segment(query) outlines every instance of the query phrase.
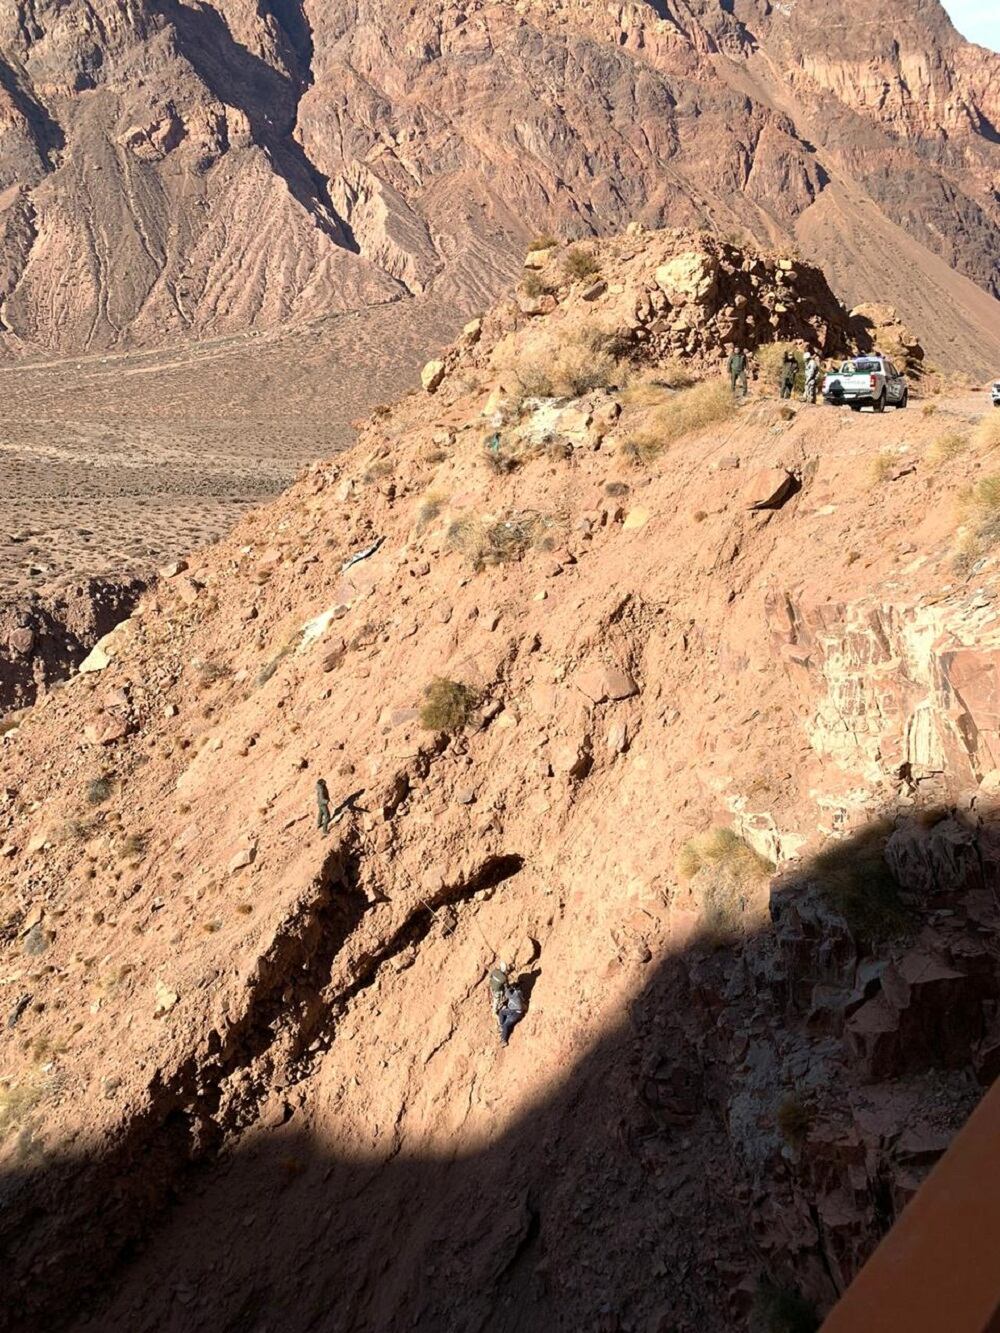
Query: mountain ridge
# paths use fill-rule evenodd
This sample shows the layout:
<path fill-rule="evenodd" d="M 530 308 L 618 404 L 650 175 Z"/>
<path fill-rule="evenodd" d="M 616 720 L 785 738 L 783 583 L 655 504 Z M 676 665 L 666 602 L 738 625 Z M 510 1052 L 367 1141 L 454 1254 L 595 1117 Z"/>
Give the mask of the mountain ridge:
<path fill-rule="evenodd" d="M 866 12 L 867 59 L 857 57 L 859 27 L 839 0 L 812 9 L 759 2 L 553 3 L 431 5 L 409 14 L 375 0 L 327 5 L 291 0 L 250 8 L 234 1 L 137 0 L 65 8 L 48 0 L 17 0 L 0 23 L 0 347 L 7 355 L 144 345 L 258 329 L 387 300 L 406 302 L 407 294 L 432 288 L 456 302 L 456 322 L 490 303 L 512 275 L 528 237 L 551 228 L 566 236 L 615 231 L 629 221 L 745 231 L 766 243 L 798 242 L 837 277 L 848 305 L 872 298 L 890 300 L 913 325 L 906 288 L 919 285 L 936 255 L 964 274 L 944 297 L 958 341 L 930 348 L 946 367 L 989 373 L 975 334 L 961 338 L 961 312 L 975 284 L 995 296 L 1000 290 L 1000 208 L 993 193 L 1000 163 L 1000 58 L 961 41 L 936 0 L 911 7 L 887 0 Z M 903 250 L 878 291 L 852 282 L 848 257 L 862 255 L 866 211 L 873 206 L 898 229 Z M 830 240 L 810 215 L 834 187 L 848 211 L 847 233 Z"/>

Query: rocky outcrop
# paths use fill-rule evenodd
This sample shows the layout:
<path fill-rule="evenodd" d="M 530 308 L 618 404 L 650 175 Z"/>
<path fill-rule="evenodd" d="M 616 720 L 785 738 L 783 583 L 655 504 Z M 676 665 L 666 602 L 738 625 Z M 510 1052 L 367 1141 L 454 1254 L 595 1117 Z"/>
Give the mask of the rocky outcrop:
<path fill-rule="evenodd" d="M 1000 766 L 1000 716 L 996 707 L 1000 689 L 1000 644 L 992 598 L 978 591 L 901 606 L 869 601 L 844 605 L 815 594 L 773 594 L 768 602 L 774 648 L 797 692 L 796 697 L 812 747 L 847 768 L 871 774 L 893 772 L 916 791 L 933 791 L 948 785 L 952 794 L 974 783 L 991 782 Z"/>
<path fill-rule="evenodd" d="M 48 598 L 38 595 L 0 606 L 0 713 L 13 712 L 29 707 L 46 687 L 65 679 L 82 662 L 97 641 L 130 614 L 146 584 L 137 578 L 118 583 L 97 579 L 65 588 Z"/>

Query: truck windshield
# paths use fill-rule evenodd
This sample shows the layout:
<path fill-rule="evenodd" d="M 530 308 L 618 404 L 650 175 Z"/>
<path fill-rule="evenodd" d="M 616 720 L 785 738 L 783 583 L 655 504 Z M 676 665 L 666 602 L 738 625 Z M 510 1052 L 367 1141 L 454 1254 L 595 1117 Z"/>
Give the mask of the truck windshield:
<path fill-rule="evenodd" d="M 882 368 L 880 361 L 872 359 L 859 359 L 857 360 L 845 362 L 841 368 L 840 374 L 868 374 L 881 372 Z"/>

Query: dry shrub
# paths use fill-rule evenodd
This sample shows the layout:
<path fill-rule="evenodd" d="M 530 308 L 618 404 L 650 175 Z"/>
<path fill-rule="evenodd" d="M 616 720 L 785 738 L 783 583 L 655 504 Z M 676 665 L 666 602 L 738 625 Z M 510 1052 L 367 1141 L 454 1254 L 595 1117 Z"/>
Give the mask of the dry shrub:
<path fill-rule="evenodd" d="M 92 806 L 98 806 L 109 799 L 113 791 L 113 783 L 107 775 L 101 775 L 91 779 L 86 786 L 85 795 L 87 802 Z"/>
<path fill-rule="evenodd" d="M 959 549 L 954 561 L 957 572 L 968 573 L 974 564 L 996 546 L 1000 539 L 1000 475 L 992 474 L 982 478 L 973 486 L 964 491 L 959 498 L 959 513 L 967 528 L 960 541 Z"/>
<path fill-rule="evenodd" d="M 921 410 L 922 415 L 927 416 L 933 415 L 937 410 L 937 404 L 933 402 L 927 402 L 922 405 Z"/>
<path fill-rule="evenodd" d="M 417 516 L 417 524 L 419 529 L 424 529 L 442 513 L 448 502 L 449 497 L 441 492 L 430 491 L 425 496 L 418 507 Z"/>
<path fill-rule="evenodd" d="M 674 395 L 667 403 L 651 412 L 642 427 L 632 433 L 624 448 L 625 453 L 636 461 L 648 463 L 670 444 L 696 431 L 731 418 L 736 410 L 735 401 L 727 383 L 721 379 L 704 382 Z"/>
<path fill-rule="evenodd" d="M 939 466 L 954 459 L 966 450 L 969 444 L 969 439 L 968 435 L 957 430 L 950 430 L 938 435 L 932 443 L 928 452 L 928 460 L 935 466 Z"/>
<path fill-rule="evenodd" d="M 528 270 L 523 276 L 520 283 L 521 290 L 528 298 L 535 299 L 547 293 L 548 288 L 536 270 Z"/>
<path fill-rule="evenodd" d="M 572 280 L 579 280 L 598 275 L 601 271 L 599 262 L 593 250 L 587 247 L 577 245 L 570 248 L 565 255 L 563 262 L 563 269 L 566 276 Z"/>
<path fill-rule="evenodd" d="M 424 690 L 424 700 L 420 708 L 420 723 L 424 728 L 435 731 L 454 732 L 461 730 L 467 723 L 476 705 L 476 693 L 466 684 L 444 678 L 436 678 Z"/>
<path fill-rule="evenodd" d="M 0 1143 L 12 1132 L 21 1129 L 45 1096 L 48 1088 L 48 1081 L 40 1077 L 34 1077 L 20 1083 L 0 1083 Z"/>
<path fill-rule="evenodd" d="M 560 242 L 557 238 L 547 234 L 543 234 L 533 239 L 527 247 L 528 253 L 534 253 L 543 250 L 547 250 L 558 246 Z"/>
<path fill-rule="evenodd" d="M 977 449 L 989 450 L 1000 447 L 1000 409 L 994 409 L 990 415 L 983 416 L 973 431 L 972 442 Z"/>
<path fill-rule="evenodd" d="M 845 838 L 832 840 L 813 858 L 808 877 L 816 880 L 827 903 L 844 918 L 851 930 L 866 941 L 875 942 L 905 933 L 910 924 L 910 916 L 902 900 L 899 886 L 884 857 L 885 846 L 892 829 L 891 821 L 877 821 L 864 829 Z"/>
<path fill-rule="evenodd" d="M 552 369 L 553 383 L 557 391 L 568 396 L 577 397 L 594 389 L 606 387 L 613 383 L 616 375 L 617 362 L 610 353 L 603 351 L 594 351 L 583 339 L 565 344 L 558 352 Z"/>
<path fill-rule="evenodd" d="M 121 857 L 139 857 L 145 854 L 148 843 L 148 835 L 141 832 L 131 832 L 124 838 L 120 848 Z"/>
<path fill-rule="evenodd" d="M 677 865 L 678 877 L 689 880 L 701 904 L 703 916 L 702 936 L 712 945 L 723 946 L 740 936 L 751 891 L 773 873 L 774 866 L 756 852 L 731 829 L 719 827 L 690 841 L 682 848 Z"/>
<path fill-rule="evenodd" d="M 893 451 L 883 450 L 871 460 L 870 471 L 871 483 L 875 485 L 883 483 L 889 479 L 897 464 L 897 456 Z"/>
<path fill-rule="evenodd" d="M 499 519 L 463 518 L 452 523 L 448 531 L 448 538 L 451 545 L 465 555 L 475 570 L 518 560 L 533 546 L 542 544 L 547 536 L 556 526 L 556 521 L 531 511 L 512 513 Z"/>
<path fill-rule="evenodd" d="M 621 394 L 623 404 L 636 407 L 656 407 L 662 405 L 675 392 L 692 387 L 698 382 L 692 367 L 682 357 L 674 357 L 656 367 L 646 369 L 631 375 Z"/>
<path fill-rule="evenodd" d="M 362 481 L 368 483 L 387 478 L 392 475 L 395 469 L 392 459 L 383 458 L 371 461 L 363 474 Z"/>
<path fill-rule="evenodd" d="M 545 398 L 556 397 L 577 397 L 596 388 L 607 387 L 614 383 L 619 373 L 616 351 L 619 337 L 616 331 L 595 326 L 576 331 L 564 340 L 538 340 L 512 358 L 510 368 L 525 397 Z"/>

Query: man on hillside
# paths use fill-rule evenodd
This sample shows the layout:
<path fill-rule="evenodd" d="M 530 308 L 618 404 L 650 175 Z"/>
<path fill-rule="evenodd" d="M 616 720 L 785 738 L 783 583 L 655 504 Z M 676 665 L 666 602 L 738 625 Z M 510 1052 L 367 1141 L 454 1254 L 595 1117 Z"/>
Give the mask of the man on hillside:
<path fill-rule="evenodd" d="M 797 359 L 791 350 L 787 349 L 784 354 L 781 365 L 780 384 L 780 395 L 782 399 L 789 399 L 792 395 L 798 370 Z"/>
<path fill-rule="evenodd" d="M 491 999 L 491 1003 L 494 1014 L 498 1014 L 505 1000 L 508 991 L 509 965 L 501 961 L 490 971 L 488 979 Z"/>
<path fill-rule="evenodd" d="M 745 398 L 747 394 L 747 360 L 746 353 L 740 348 L 736 348 L 729 357 L 728 364 L 728 370 L 730 378 L 731 390 L 735 397 Z M 740 393 L 736 394 L 738 386 Z"/>
<path fill-rule="evenodd" d="M 324 779 L 320 778 L 316 784 L 316 794 L 318 813 L 317 826 L 325 837 L 328 833 L 331 820 L 330 800 L 328 788 Z"/>
<path fill-rule="evenodd" d="M 508 987 L 504 1001 L 497 1014 L 501 1045 L 507 1046 L 512 1030 L 525 1014 L 525 999 L 520 989 L 516 984 Z"/>
<path fill-rule="evenodd" d="M 819 363 L 814 354 L 809 350 L 806 354 L 804 366 L 805 384 L 803 395 L 803 401 L 815 404 L 817 396 L 817 387 L 819 371 Z"/>

